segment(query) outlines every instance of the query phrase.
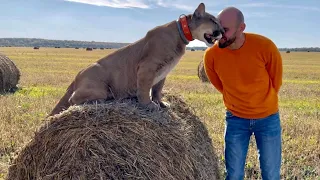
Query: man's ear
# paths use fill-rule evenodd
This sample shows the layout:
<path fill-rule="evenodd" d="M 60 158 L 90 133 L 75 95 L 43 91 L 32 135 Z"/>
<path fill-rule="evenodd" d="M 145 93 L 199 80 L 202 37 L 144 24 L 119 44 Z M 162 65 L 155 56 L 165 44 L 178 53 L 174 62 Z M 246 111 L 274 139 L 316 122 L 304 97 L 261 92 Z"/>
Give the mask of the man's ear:
<path fill-rule="evenodd" d="M 240 31 L 243 32 L 245 30 L 246 26 L 246 24 L 245 23 L 241 23 L 240 26 Z"/>
<path fill-rule="evenodd" d="M 194 11 L 193 16 L 195 17 L 199 17 L 197 18 L 202 17 L 203 17 L 205 13 L 205 7 L 204 3 L 200 3 L 196 10 Z"/>

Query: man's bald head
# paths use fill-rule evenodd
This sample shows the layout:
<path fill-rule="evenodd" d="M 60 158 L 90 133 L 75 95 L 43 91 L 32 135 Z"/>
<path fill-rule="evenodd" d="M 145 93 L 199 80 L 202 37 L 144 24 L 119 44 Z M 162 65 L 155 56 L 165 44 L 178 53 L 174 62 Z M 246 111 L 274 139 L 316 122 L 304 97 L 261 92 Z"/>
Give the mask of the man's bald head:
<path fill-rule="evenodd" d="M 218 16 L 216 17 L 219 19 L 224 19 L 226 18 L 230 20 L 237 25 L 241 25 L 239 24 L 244 23 L 244 17 L 242 12 L 238 9 L 234 7 L 228 7 L 219 12 Z"/>
<path fill-rule="evenodd" d="M 230 46 L 234 46 L 234 44 L 235 44 L 242 41 L 243 39 L 243 32 L 246 26 L 244 22 L 244 17 L 242 12 L 238 9 L 234 7 L 227 7 L 220 12 L 218 13 L 217 18 L 224 29 L 225 32 L 223 36 L 219 41 L 219 47 L 222 48 Z"/>

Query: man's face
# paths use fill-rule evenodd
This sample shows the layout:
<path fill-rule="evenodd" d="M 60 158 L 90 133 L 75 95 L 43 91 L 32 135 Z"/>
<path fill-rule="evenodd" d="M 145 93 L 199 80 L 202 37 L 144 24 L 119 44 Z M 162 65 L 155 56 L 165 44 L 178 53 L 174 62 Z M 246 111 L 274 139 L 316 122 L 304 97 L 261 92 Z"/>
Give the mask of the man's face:
<path fill-rule="evenodd" d="M 221 15 L 223 16 L 218 17 L 223 28 L 224 28 L 225 32 L 222 37 L 218 42 L 219 48 L 224 48 L 229 46 L 233 43 L 234 43 L 238 36 L 239 32 L 239 26 L 234 21 L 232 18 L 227 18 L 229 17 L 225 16 Z"/>

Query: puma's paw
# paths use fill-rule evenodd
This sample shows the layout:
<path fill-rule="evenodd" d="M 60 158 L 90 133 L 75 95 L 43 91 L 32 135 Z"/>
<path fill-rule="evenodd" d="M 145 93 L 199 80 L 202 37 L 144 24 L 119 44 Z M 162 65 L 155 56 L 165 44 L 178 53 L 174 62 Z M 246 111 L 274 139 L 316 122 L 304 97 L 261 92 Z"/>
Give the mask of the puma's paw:
<path fill-rule="evenodd" d="M 152 100 L 151 102 L 145 105 L 141 104 L 142 107 L 145 108 L 150 111 L 156 111 L 160 110 L 160 106 L 154 102 Z"/>
<path fill-rule="evenodd" d="M 170 104 L 168 102 L 160 101 L 158 102 L 157 102 L 160 106 L 162 108 L 169 108 L 170 106 Z"/>
<path fill-rule="evenodd" d="M 158 99 L 154 99 L 156 98 L 152 99 L 152 101 L 153 101 L 157 104 L 162 108 L 169 108 L 170 106 L 170 104 L 168 102 L 162 101 Z"/>

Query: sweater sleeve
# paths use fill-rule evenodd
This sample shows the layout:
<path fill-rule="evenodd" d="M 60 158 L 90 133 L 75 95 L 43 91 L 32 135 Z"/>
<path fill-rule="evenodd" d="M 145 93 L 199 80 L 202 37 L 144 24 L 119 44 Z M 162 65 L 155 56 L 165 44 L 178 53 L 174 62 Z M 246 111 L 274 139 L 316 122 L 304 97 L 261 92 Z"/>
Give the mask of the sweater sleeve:
<path fill-rule="evenodd" d="M 268 48 L 269 52 L 267 52 L 267 59 L 266 68 L 270 77 L 273 86 L 277 93 L 278 93 L 282 84 L 283 69 L 282 64 L 282 58 L 280 53 L 278 49 L 274 43 L 272 41 Z"/>
<path fill-rule="evenodd" d="M 210 53 L 209 51 L 205 51 L 204 58 L 204 68 L 206 73 L 208 77 L 208 78 L 213 85 L 219 92 L 223 93 L 223 87 L 222 83 L 214 69 L 213 64 L 213 58 Z"/>

